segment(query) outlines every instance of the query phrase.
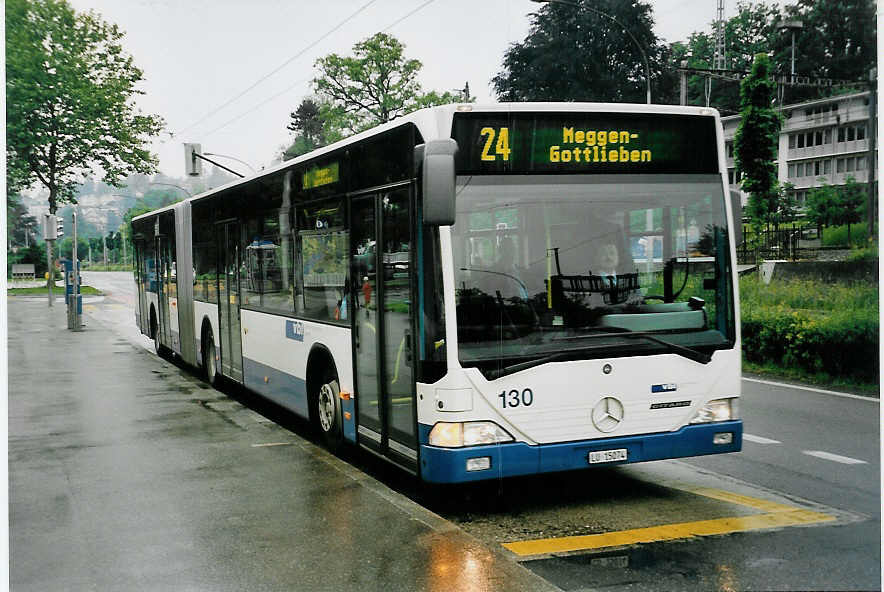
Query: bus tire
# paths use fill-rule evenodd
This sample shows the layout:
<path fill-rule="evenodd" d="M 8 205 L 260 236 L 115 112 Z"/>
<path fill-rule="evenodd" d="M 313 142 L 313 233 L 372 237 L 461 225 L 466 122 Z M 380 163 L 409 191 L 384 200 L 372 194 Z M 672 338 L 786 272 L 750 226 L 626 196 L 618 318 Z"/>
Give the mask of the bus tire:
<path fill-rule="evenodd" d="M 216 350 L 212 331 L 209 329 L 204 332 L 202 343 L 202 358 L 204 375 L 206 382 L 212 386 L 217 386 L 219 377 L 217 366 L 217 361 Z"/>
<path fill-rule="evenodd" d="M 164 348 L 159 340 L 159 332 L 155 309 L 151 306 L 150 317 L 150 336 L 153 341 L 155 352 L 159 357 L 164 358 Z"/>
<path fill-rule="evenodd" d="M 337 452 L 343 443 L 343 439 L 339 383 L 337 377 L 334 373 L 329 373 L 319 384 L 316 394 L 312 398 L 315 403 L 314 415 L 321 439 L 326 448 L 332 452 Z"/>

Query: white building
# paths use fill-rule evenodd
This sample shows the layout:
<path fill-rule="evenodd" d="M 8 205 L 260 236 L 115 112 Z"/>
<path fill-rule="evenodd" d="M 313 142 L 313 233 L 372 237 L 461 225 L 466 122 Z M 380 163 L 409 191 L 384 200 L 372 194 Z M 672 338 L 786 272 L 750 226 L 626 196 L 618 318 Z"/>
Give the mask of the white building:
<path fill-rule="evenodd" d="M 778 151 L 778 178 L 781 184 L 788 182 L 795 186 L 795 196 L 799 207 L 805 206 L 808 189 L 824 185 L 843 185 L 850 175 L 859 183 L 869 182 L 869 149 L 870 133 L 876 133 L 876 124 L 869 122 L 871 93 L 866 92 L 837 96 L 782 107 L 784 122 L 780 133 Z M 733 139 L 740 121 L 740 115 L 722 118 L 724 132 L 729 181 L 732 189 L 736 189 L 741 174 L 735 170 L 733 154 Z M 748 197 L 745 193 L 743 199 L 744 206 Z M 877 161 L 877 140 L 875 145 Z"/>

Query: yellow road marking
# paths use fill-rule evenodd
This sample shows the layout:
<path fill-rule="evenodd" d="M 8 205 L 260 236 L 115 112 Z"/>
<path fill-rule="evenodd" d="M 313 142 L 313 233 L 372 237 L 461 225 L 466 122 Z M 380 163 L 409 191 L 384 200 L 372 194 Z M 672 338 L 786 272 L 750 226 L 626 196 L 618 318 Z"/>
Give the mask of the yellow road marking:
<path fill-rule="evenodd" d="M 794 509 L 789 511 L 774 512 L 749 516 L 706 520 L 635 529 L 599 534 L 524 541 L 503 544 L 504 547 L 520 556 L 524 556 L 594 549 L 617 546 L 726 534 L 745 531 L 809 524 L 835 520 L 833 516 L 808 510 Z"/>
<path fill-rule="evenodd" d="M 731 492 L 716 489 L 685 486 L 686 487 L 676 486 L 675 488 L 680 490 L 710 498 L 745 506 L 755 509 L 767 512 L 780 512 L 793 511 L 796 507 L 765 500 L 751 497 Z"/>
<path fill-rule="evenodd" d="M 676 487 L 679 489 L 714 499 L 748 507 L 765 512 L 761 514 L 678 523 L 598 534 L 529 540 L 504 543 L 504 547 L 521 557 L 545 554 L 599 549 L 608 547 L 673 540 L 791 526 L 805 525 L 833 521 L 837 518 L 831 515 L 721 490 L 708 488 Z"/>

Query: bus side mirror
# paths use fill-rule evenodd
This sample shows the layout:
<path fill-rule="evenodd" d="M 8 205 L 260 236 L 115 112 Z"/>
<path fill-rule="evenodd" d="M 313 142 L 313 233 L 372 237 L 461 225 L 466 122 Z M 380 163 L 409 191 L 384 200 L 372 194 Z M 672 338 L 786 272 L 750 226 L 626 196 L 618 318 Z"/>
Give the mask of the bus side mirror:
<path fill-rule="evenodd" d="M 415 147 L 415 160 L 422 167 L 423 223 L 427 225 L 436 226 L 453 225 L 455 221 L 455 158 L 458 148 L 456 141 L 452 139 L 443 139 L 428 142 Z"/>
<path fill-rule="evenodd" d="M 741 192 L 738 190 L 730 190 L 730 194 L 732 210 L 734 228 L 735 246 L 739 246 L 743 241 L 742 212 L 742 207 Z"/>

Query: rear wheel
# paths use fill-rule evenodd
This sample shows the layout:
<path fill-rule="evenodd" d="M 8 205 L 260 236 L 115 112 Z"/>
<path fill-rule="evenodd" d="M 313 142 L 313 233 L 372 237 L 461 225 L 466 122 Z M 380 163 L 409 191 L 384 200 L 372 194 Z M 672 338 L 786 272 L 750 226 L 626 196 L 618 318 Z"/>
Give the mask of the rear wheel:
<path fill-rule="evenodd" d="M 330 374 L 322 382 L 314 399 L 316 407 L 314 415 L 323 442 L 328 449 L 333 452 L 337 451 L 343 443 L 342 424 L 340 400 L 340 388 L 336 375 Z"/>
<path fill-rule="evenodd" d="M 159 357 L 164 357 L 165 350 L 159 340 L 159 330 L 155 312 L 151 308 L 150 319 L 150 334 L 154 344 L 155 351 Z"/>
<path fill-rule="evenodd" d="M 203 366 L 206 380 L 211 386 L 216 386 L 218 381 L 217 362 L 216 351 L 212 331 L 207 331 L 203 340 Z"/>

